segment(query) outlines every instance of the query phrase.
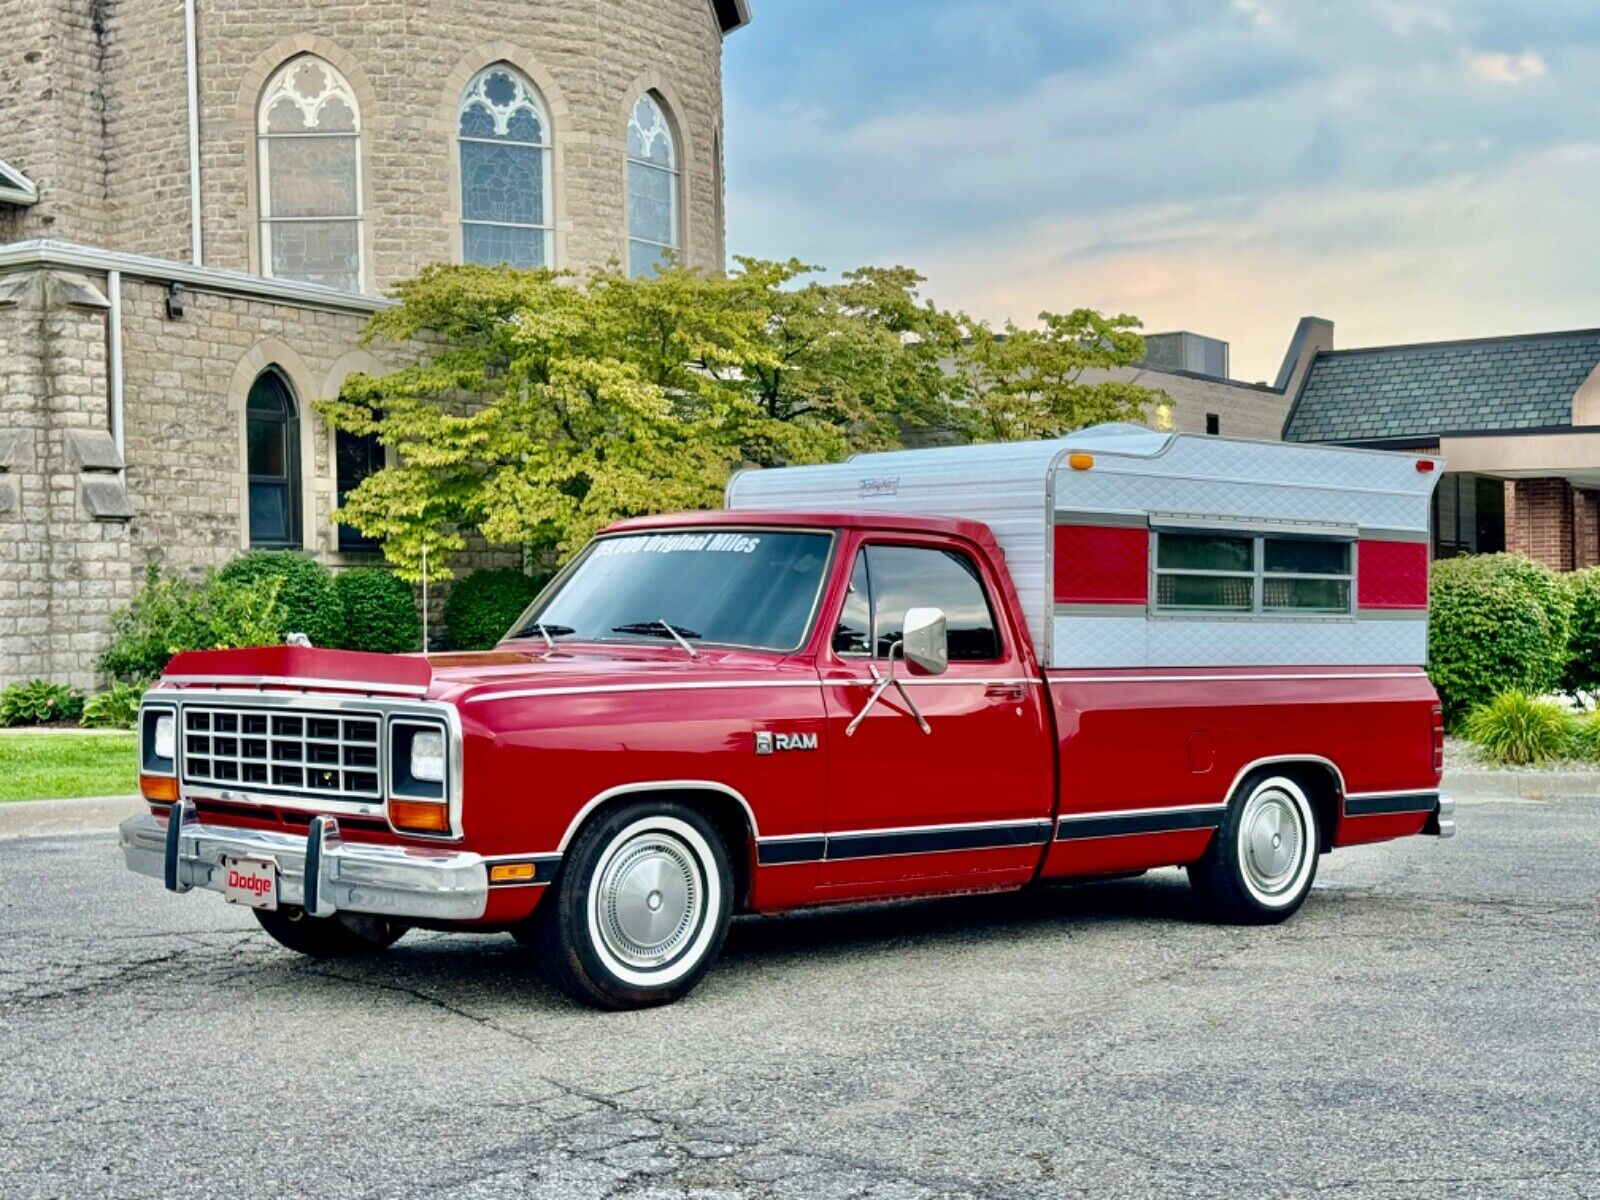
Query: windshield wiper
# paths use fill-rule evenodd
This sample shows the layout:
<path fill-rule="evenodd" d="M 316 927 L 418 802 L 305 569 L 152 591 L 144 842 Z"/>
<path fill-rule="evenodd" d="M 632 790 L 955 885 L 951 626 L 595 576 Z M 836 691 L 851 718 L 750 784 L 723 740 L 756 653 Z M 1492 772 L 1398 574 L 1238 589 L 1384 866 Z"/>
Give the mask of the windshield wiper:
<path fill-rule="evenodd" d="M 518 631 L 514 637 L 521 638 L 530 637 L 536 634 L 544 639 L 550 649 L 554 649 L 554 638 L 571 634 L 576 631 L 573 627 L 557 624 L 548 624 L 538 621 L 533 621 Z"/>
<path fill-rule="evenodd" d="M 698 653 L 687 639 L 699 639 L 702 635 L 686 628 L 675 627 L 663 619 L 650 621 L 629 623 L 612 627 L 613 632 L 651 636 L 661 636 L 662 632 L 671 637 L 692 657 L 698 658 Z"/>

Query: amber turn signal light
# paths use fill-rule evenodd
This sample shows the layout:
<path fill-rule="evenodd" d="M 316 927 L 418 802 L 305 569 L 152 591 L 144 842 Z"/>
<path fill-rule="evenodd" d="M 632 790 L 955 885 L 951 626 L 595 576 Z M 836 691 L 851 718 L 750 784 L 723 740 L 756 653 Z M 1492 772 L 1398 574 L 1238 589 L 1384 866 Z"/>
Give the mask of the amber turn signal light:
<path fill-rule="evenodd" d="M 1068 456 L 1068 466 L 1074 470 L 1088 470 L 1094 465 L 1094 458 L 1092 454 L 1084 453 L 1074 453 Z"/>
<path fill-rule="evenodd" d="M 145 774 L 139 775 L 139 787 L 142 795 L 148 802 L 168 804 L 178 801 L 178 782 L 176 777 Z"/>
<path fill-rule="evenodd" d="M 535 863 L 505 863 L 492 866 L 489 872 L 489 883 L 496 884 L 522 882 L 531 882 L 535 875 Z"/>
<path fill-rule="evenodd" d="M 446 833 L 450 832 L 448 806 L 444 804 L 395 799 L 390 801 L 388 808 L 390 820 L 396 829 L 415 832 Z"/>

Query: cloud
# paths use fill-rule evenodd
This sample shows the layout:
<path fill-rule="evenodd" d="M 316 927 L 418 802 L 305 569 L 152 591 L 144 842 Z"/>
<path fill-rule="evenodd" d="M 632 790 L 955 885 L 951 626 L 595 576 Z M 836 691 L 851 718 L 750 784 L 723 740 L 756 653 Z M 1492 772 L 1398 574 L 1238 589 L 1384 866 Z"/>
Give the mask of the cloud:
<path fill-rule="evenodd" d="M 1479 79 L 1487 83 L 1514 86 L 1545 75 L 1548 67 L 1540 55 L 1532 51 L 1526 51 L 1516 55 L 1500 52 L 1469 53 L 1466 60 L 1469 71 Z"/>
<path fill-rule="evenodd" d="M 1353 0 L 1330 6 L 1283 0 L 1126 0 L 1115 6 L 1048 0 L 814 1 L 765 7 L 754 27 L 727 45 L 728 244 L 736 253 L 803 258 L 837 270 L 864 262 L 908 264 L 929 273 L 937 302 L 1028 322 L 1040 308 L 1085 304 L 1134 310 L 1154 326 L 1198 327 L 1235 341 L 1235 363 L 1269 376 L 1295 319 L 1309 310 L 1335 319 L 1342 335 L 1387 342 L 1384 320 L 1416 337 L 1600 322 L 1600 285 L 1576 268 L 1600 251 L 1592 200 L 1600 182 L 1582 158 L 1600 131 L 1600 5 L 1590 0 Z"/>
<path fill-rule="evenodd" d="M 1080 304 L 1139 315 L 1149 331 L 1182 327 L 1232 341 L 1235 375 L 1248 381 L 1273 378 L 1298 316 L 1312 314 L 1334 318 L 1339 346 L 1393 343 L 1600 324 L 1600 284 L 1582 266 L 1600 256 L 1600 235 L 1587 198 L 1600 191 L 1599 142 L 1546 150 L 1514 160 L 1490 174 L 1467 173 L 1423 186 L 1300 190 L 1256 202 L 1243 198 L 1201 205 L 1161 205 L 1115 215 L 1042 219 L 1005 241 L 935 255 L 922 262 L 931 295 L 999 324 L 1008 316 L 1029 325 L 1040 310 L 1067 310 Z"/>

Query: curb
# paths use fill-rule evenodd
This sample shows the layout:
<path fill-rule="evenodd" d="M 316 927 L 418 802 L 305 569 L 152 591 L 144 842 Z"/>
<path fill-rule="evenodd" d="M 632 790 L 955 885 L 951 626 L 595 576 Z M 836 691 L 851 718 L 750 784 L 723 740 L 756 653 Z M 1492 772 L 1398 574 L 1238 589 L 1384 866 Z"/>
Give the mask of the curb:
<path fill-rule="evenodd" d="M 1497 771 L 1484 770 L 1462 771 L 1446 772 L 1442 790 L 1447 794 L 1458 797 L 1491 797 L 1540 800 L 1563 798 L 1600 799 L 1600 771 L 1552 772 L 1505 770 Z"/>
<path fill-rule="evenodd" d="M 145 804 L 139 795 L 53 800 L 19 801 L 0 803 L 0 840 L 74 833 L 107 831 L 113 829 L 123 820 L 141 811 Z"/>

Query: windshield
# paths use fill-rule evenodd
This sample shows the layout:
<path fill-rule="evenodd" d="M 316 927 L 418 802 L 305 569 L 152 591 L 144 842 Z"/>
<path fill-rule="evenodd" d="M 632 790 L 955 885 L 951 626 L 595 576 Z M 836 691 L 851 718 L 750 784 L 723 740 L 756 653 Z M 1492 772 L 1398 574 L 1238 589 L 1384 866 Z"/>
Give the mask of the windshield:
<path fill-rule="evenodd" d="M 519 620 L 511 637 L 594 641 L 651 640 L 728 645 L 786 651 L 802 646 L 821 587 L 832 541 L 832 534 L 765 530 L 699 530 L 608 536 L 594 541 L 554 593 L 536 602 Z"/>

